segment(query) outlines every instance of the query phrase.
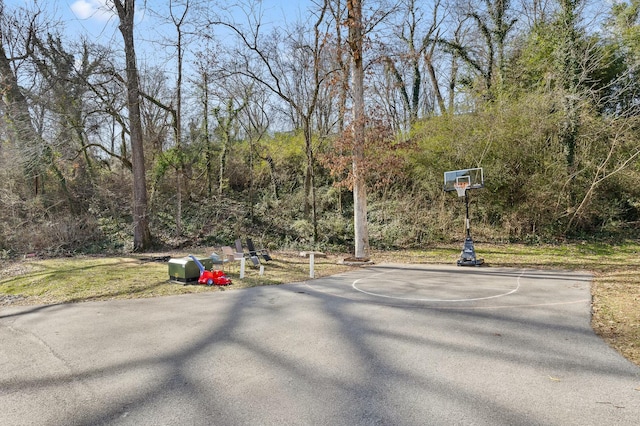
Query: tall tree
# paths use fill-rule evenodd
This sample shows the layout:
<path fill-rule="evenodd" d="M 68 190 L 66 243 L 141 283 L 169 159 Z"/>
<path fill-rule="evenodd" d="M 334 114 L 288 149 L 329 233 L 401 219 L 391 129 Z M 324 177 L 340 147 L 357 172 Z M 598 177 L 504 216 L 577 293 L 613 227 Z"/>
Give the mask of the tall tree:
<path fill-rule="evenodd" d="M 426 72 L 429 77 L 437 104 L 442 114 L 447 113 L 434 65 L 434 55 L 439 35 L 439 25 L 441 18 L 438 12 L 441 1 L 435 0 L 432 5 L 432 20 L 427 28 L 423 28 L 424 11 L 420 7 L 416 0 L 402 0 L 404 12 L 403 18 L 395 30 L 396 35 L 403 44 L 402 50 L 396 54 L 394 59 L 391 55 L 386 55 L 384 59 L 386 68 L 393 78 L 400 93 L 403 105 L 408 117 L 408 124 L 414 123 L 418 118 L 420 114 L 425 95 L 423 74 L 425 71 L 422 66 L 423 60 L 426 67 Z M 406 63 L 409 69 L 406 73 L 402 71 Z"/>
<path fill-rule="evenodd" d="M 325 66 L 325 59 L 328 42 L 325 29 L 327 22 L 329 0 L 325 0 L 319 4 L 317 13 L 312 15 L 313 25 L 310 38 L 306 27 L 298 26 L 289 34 L 278 28 L 271 32 L 268 38 L 264 38 L 261 33 L 261 17 L 251 10 L 246 16 L 251 22 L 251 29 L 245 30 L 240 25 L 222 20 L 215 20 L 210 23 L 226 27 L 238 36 L 242 49 L 233 52 L 232 71 L 250 79 L 264 87 L 284 103 L 291 113 L 293 123 L 302 130 L 305 142 L 306 163 L 304 172 L 305 198 L 304 212 L 306 218 L 311 218 L 314 230 L 314 243 L 318 241 L 315 181 L 314 167 L 316 163 L 313 139 L 314 121 L 322 88 L 333 71 Z"/>
<path fill-rule="evenodd" d="M 581 70 L 579 57 L 580 41 L 580 33 L 578 29 L 578 9 L 584 0 L 559 0 L 560 9 L 557 22 L 559 43 L 556 56 L 559 84 L 562 91 L 562 104 L 564 115 L 559 134 L 559 138 L 565 149 L 566 160 L 570 175 L 574 172 L 579 121 L 579 92 Z"/>
<path fill-rule="evenodd" d="M 175 159 L 178 164 L 175 164 L 176 174 L 176 234 L 179 238 L 182 233 L 183 188 L 186 182 L 185 177 L 185 166 L 182 142 L 182 112 L 183 98 L 182 94 L 183 86 L 183 75 L 185 47 L 186 43 L 185 36 L 185 27 L 189 21 L 187 18 L 189 15 L 191 5 L 189 0 L 182 0 L 176 1 L 170 0 L 168 6 L 170 19 L 175 28 L 176 38 L 174 45 L 176 52 L 177 69 L 175 103 L 173 129 L 174 127 Z"/>
<path fill-rule="evenodd" d="M 640 83 L 638 76 L 640 69 L 640 0 L 631 0 L 627 2 L 615 2 L 612 8 L 610 16 L 606 24 L 609 34 L 609 50 L 616 59 L 615 63 L 618 67 L 616 78 L 607 94 L 605 108 L 608 112 L 629 117 L 634 116 L 640 116 Z"/>
<path fill-rule="evenodd" d="M 39 178 L 41 174 L 41 160 L 44 144 L 33 123 L 29 109 L 29 103 L 18 82 L 18 78 L 14 70 L 13 64 L 29 58 L 37 32 L 39 11 L 24 17 L 24 22 L 17 18 L 13 19 L 5 14 L 4 2 L 0 2 L 0 92 L 5 119 L 8 126 L 8 133 L 22 156 L 21 160 L 24 165 L 27 176 L 34 179 L 35 194 L 38 194 Z M 7 48 L 11 43 L 15 49 L 13 53 Z"/>
<path fill-rule="evenodd" d="M 247 85 L 238 84 L 243 90 L 244 106 L 238 119 L 240 126 L 249 145 L 249 205 L 251 222 L 253 222 L 255 217 L 254 201 L 256 189 L 255 168 L 255 156 L 264 161 L 268 164 L 273 196 L 274 199 L 278 199 L 278 186 L 274 159 L 268 154 L 265 155 L 265 149 L 260 142 L 267 132 L 270 124 L 269 117 L 267 110 L 268 103 L 267 99 L 269 95 L 262 87 L 256 87 L 255 82 L 251 82 Z"/>
<path fill-rule="evenodd" d="M 335 45 L 334 60 L 337 66 L 338 96 L 338 105 L 337 132 L 342 133 L 345 127 L 345 117 L 347 105 L 349 86 L 350 62 L 346 58 L 347 53 L 343 41 L 343 32 L 346 9 L 342 0 L 335 0 L 333 1 L 328 1 L 328 6 L 332 16 L 335 27 Z"/>
<path fill-rule="evenodd" d="M 364 259 L 368 257 L 369 243 L 367 212 L 367 199 L 364 163 L 365 129 L 364 73 L 363 48 L 363 41 L 364 33 L 363 29 L 362 0 L 347 0 L 347 7 L 348 43 L 351 55 L 351 71 L 353 100 L 353 143 L 352 160 L 353 182 L 354 212 L 354 254 L 356 259 Z"/>
<path fill-rule="evenodd" d="M 178 162 L 177 169 L 176 193 L 177 197 L 176 214 L 176 235 L 179 237 L 182 233 L 182 213 L 183 183 L 185 172 L 182 151 L 182 103 L 184 48 L 184 27 L 190 5 L 188 0 L 174 7 L 173 1 L 169 1 L 169 12 L 171 19 L 175 27 L 177 37 L 175 45 L 177 57 L 176 96 L 175 119 L 174 132 L 176 153 Z M 182 12 L 174 10 L 180 7 L 183 7 Z"/>
<path fill-rule="evenodd" d="M 511 4 L 510 0 L 483 0 L 482 7 L 471 1 L 467 4 L 462 12 L 464 16 L 463 20 L 470 19 L 475 25 L 478 35 L 474 43 L 464 45 L 454 40 L 446 42 L 447 46 L 473 70 L 480 78 L 482 95 L 487 99 L 495 99 L 496 91 L 494 86 L 497 81 L 499 89 L 504 82 L 506 69 L 506 59 L 505 52 L 507 37 L 509 33 L 514 27 L 517 20 L 510 17 L 510 10 Z"/>
<path fill-rule="evenodd" d="M 147 192 L 143 142 L 143 135 L 140 108 L 140 89 L 134 42 L 134 22 L 135 0 L 112 0 L 120 20 L 119 29 L 123 37 L 125 54 L 127 83 L 127 92 L 130 138 L 132 161 L 133 183 L 133 231 L 134 235 L 133 246 L 134 251 L 143 251 L 150 248 L 152 242 L 147 213 Z"/>
<path fill-rule="evenodd" d="M 40 124 L 42 134 L 47 136 L 46 163 L 55 176 L 60 188 L 68 200 L 69 209 L 76 214 L 88 206 L 75 199 L 67 184 L 67 178 L 60 163 L 71 158 L 78 158 L 81 154 L 84 159 L 84 165 L 76 161 L 77 170 L 83 169 L 92 186 L 95 182 L 94 167 L 89 138 L 92 109 L 88 105 L 86 94 L 89 90 L 88 82 L 99 66 L 100 59 L 93 57 L 94 52 L 88 44 L 82 43 L 78 52 L 68 51 L 60 37 L 49 33 L 46 41 L 34 36 L 34 48 L 30 56 L 36 70 L 41 78 L 38 78 L 38 93 L 32 88 L 31 93 L 38 101 L 39 121 L 50 123 L 45 127 Z"/>
<path fill-rule="evenodd" d="M 204 145 L 205 157 L 205 173 L 207 184 L 207 196 L 213 196 L 214 167 L 214 149 L 210 131 L 209 121 L 210 101 L 210 87 L 209 87 L 213 63 L 211 57 L 205 53 L 209 51 L 208 47 L 202 52 L 196 53 L 196 61 L 195 66 L 197 75 L 197 79 L 195 83 L 198 93 L 199 101 L 202 107 L 202 120 L 199 130 L 196 132 Z"/>
<path fill-rule="evenodd" d="M 212 112 L 216 122 L 216 132 L 220 142 L 218 195 L 221 199 L 225 186 L 225 175 L 227 159 L 230 144 L 234 138 L 234 128 L 237 127 L 237 119 L 238 115 L 246 105 L 246 102 L 236 108 L 236 99 L 230 98 L 226 100 L 224 108 L 219 106 L 213 108 Z"/>

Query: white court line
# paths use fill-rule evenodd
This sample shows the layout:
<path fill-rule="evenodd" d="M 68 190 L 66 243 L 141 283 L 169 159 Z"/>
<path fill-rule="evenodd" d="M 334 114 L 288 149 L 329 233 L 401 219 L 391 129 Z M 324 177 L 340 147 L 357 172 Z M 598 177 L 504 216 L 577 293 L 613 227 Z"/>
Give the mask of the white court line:
<path fill-rule="evenodd" d="M 521 284 L 520 279 L 525 273 L 524 269 L 517 277 L 517 284 L 516 288 L 505 293 L 479 298 L 455 299 L 440 299 L 420 298 L 402 297 L 385 295 L 366 291 L 358 288 L 356 284 L 361 281 L 366 279 L 368 280 L 380 275 L 398 271 L 385 271 L 369 277 L 364 277 L 353 281 L 352 286 L 354 289 L 362 293 L 383 298 L 401 300 L 436 302 L 464 302 L 486 300 L 507 296 L 516 292 L 519 290 Z"/>

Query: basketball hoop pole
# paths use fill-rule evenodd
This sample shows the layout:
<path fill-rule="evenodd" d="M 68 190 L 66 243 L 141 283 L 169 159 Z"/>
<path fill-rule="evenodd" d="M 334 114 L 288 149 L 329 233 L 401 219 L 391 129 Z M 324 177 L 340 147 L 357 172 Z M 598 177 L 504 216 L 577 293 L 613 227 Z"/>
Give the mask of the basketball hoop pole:
<path fill-rule="evenodd" d="M 465 195 L 464 193 L 466 212 L 466 237 L 471 239 L 470 226 L 469 207 L 468 192 L 466 188 L 465 189 Z"/>
<path fill-rule="evenodd" d="M 468 184 L 464 182 L 455 182 L 454 187 L 460 199 L 463 196 L 465 200 L 466 216 L 465 224 L 466 228 L 466 237 L 470 239 L 470 224 L 469 211 L 468 188 Z"/>
<path fill-rule="evenodd" d="M 465 219 L 466 235 L 463 247 L 460 258 L 457 262 L 457 266 L 479 266 L 484 263 L 484 259 L 478 259 L 476 256 L 473 240 L 471 236 L 470 229 L 469 202 L 468 192 L 468 188 L 465 187 L 464 192 L 465 205 L 466 215 Z"/>

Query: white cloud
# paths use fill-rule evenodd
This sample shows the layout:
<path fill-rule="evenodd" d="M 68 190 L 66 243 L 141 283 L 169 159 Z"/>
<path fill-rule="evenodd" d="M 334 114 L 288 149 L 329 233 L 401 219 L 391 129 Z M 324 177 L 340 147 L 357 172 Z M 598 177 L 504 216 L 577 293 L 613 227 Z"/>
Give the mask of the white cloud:
<path fill-rule="evenodd" d="M 114 16 L 114 12 L 106 5 L 106 0 L 77 0 L 69 6 L 77 18 L 82 19 L 95 19 L 101 21 L 107 21 Z"/>
<path fill-rule="evenodd" d="M 91 17 L 92 13 L 92 6 L 87 2 L 83 0 L 80 0 L 73 3 L 70 7 L 73 12 L 78 18 L 83 19 L 87 19 Z"/>

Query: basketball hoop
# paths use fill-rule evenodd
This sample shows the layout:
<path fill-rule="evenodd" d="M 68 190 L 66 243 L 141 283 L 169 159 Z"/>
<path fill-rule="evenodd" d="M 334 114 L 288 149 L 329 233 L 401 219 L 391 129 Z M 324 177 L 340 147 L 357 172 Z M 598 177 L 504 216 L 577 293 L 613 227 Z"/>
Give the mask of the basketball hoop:
<path fill-rule="evenodd" d="M 458 266 L 479 266 L 484 263 L 484 259 L 478 259 L 476 256 L 470 229 L 469 208 L 469 199 L 468 190 L 484 188 L 484 177 L 482 168 L 471 168 L 444 172 L 444 183 L 443 190 L 446 192 L 452 192 L 455 190 L 460 198 L 464 198 L 466 213 L 466 236 L 464 246 L 460 258 L 457 263 Z"/>
<path fill-rule="evenodd" d="M 469 185 L 469 181 L 459 181 L 455 183 L 454 182 L 454 187 L 459 197 L 464 197 L 466 193 L 466 191 Z"/>

